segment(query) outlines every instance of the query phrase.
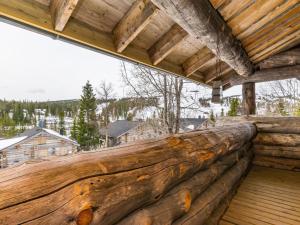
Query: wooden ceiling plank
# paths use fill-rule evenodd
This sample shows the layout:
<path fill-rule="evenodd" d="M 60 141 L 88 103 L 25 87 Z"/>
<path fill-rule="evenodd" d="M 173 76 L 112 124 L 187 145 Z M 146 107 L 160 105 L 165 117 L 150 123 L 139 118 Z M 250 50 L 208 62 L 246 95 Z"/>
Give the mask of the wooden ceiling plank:
<path fill-rule="evenodd" d="M 253 4 L 245 10 L 240 14 L 229 21 L 228 22 L 229 28 L 230 26 L 234 35 L 238 35 L 239 34 L 248 28 L 254 23 L 261 19 L 264 16 L 275 9 L 278 5 L 282 4 L 285 0 L 274 0 L 270 1 L 262 0 L 256 0 L 254 4 Z"/>
<path fill-rule="evenodd" d="M 290 44 L 291 40 L 292 41 L 300 40 L 300 31 L 298 28 L 298 30 L 289 35 L 285 36 L 282 36 L 280 40 L 279 38 L 277 41 L 278 42 L 272 41 L 272 45 L 268 45 L 268 47 L 263 49 L 263 50 L 255 54 L 251 53 L 252 60 L 256 60 L 259 57 L 267 53 L 268 52 L 272 51 L 272 50 L 277 48 L 277 50 L 279 46 L 281 49 L 286 45 Z"/>
<path fill-rule="evenodd" d="M 219 11 L 224 19 L 226 21 L 230 20 L 233 17 L 240 12 L 249 7 L 250 7 L 250 5 L 254 4 L 254 1 L 252 0 L 232 0 L 226 5 L 225 5 L 219 9 Z"/>
<path fill-rule="evenodd" d="M 279 67 L 296 65 L 300 65 L 300 47 L 285 51 L 276 55 L 272 56 L 265 60 L 259 63 L 258 66 L 261 70 L 263 69 L 274 68 Z"/>
<path fill-rule="evenodd" d="M 168 32 L 164 35 L 150 48 L 148 52 L 152 61 L 154 65 L 158 64 L 170 54 L 188 35 L 188 33 L 182 28 L 178 25 L 174 24 Z"/>
<path fill-rule="evenodd" d="M 281 17 L 291 10 L 291 8 L 295 7 L 295 5 L 299 4 L 299 0 L 291 0 L 284 3 L 276 8 L 271 12 L 265 16 L 255 23 L 254 23 L 248 28 L 239 34 L 237 36 L 238 39 L 244 39 L 251 35 L 252 35 L 257 31 L 258 31 L 264 27 L 264 26 L 268 26 L 268 24 Z"/>
<path fill-rule="evenodd" d="M 248 46 L 263 38 L 269 34 L 273 34 L 272 33 L 277 31 L 280 29 L 284 29 L 287 25 L 288 24 L 292 24 L 295 19 L 297 20 L 299 16 L 300 10 L 300 4 L 285 14 L 277 18 L 257 32 L 254 33 L 242 41 L 244 46 Z"/>
<path fill-rule="evenodd" d="M 183 63 L 183 66 L 184 72 L 186 75 L 188 77 L 196 71 L 200 69 L 202 65 L 213 58 L 215 58 L 215 56 L 208 48 L 204 47 L 194 55 L 192 56 Z"/>
<path fill-rule="evenodd" d="M 277 54 L 278 53 L 288 50 L 294 47 L 299 45 L 300 43 L 300 39 L 297 37 L 295 37 L 289 40 L 290 41 L 285 42 L 279 46 L 274 49 L 273 49 L 270 51 L 268 51 L 262 55 L 258 57 L 253 57 L 253 62 L 257 64 L 263 60 L 267 59 L 267 58 Z"/>
<path fill-rule="evenodd" d="M 271 81 L 278 80 L 289 79 L 296 78 L 300 78 L 300 65 L 296 65 L 294 66 L 290 66 L 274 68 L 259 70 L 261 71 L 256 71 L 252 76 L 245 78 L 243 78 L 239 76 L 232 76 L 230 80 L 230 83 L 232 86 L 250 82 L 254 82 L 255 83 Z"/>
<path fill-rule="evenodd" d="M 261 38 L 256 40 L 256 41 L 249 45 L 245 47 L 250 57 L 275 44 L 279 41 L 295 32 L 299 30 L 300 28 L 300 17 L 296 18 L 283 26 L 278 27 L 271 32 L 267 35 L 265 35 Z"/>
<path fill-rule="evenodd" d="M 54 30 L 62 32 L 65 27 L 72 14 L 75 9 L 78 2 L 78 0 L 52 0 L 50 6 L 50 10 L 52 18 L 52 20 L 54 24 Z"/>
<path fill-rule="evenodd" d="M 150 22 L 152 17 L 159 11 L 156 6 L 152 4 L 150 0 L 137 0 L 128 11 L 114 29 L 113 32 L 115 43 L 116 48 L 118 53 L 120 53 L 126 49 L 126 48 L 137 36 Z"/>
<path fill-rule="evenodd" d="M 208 0 L 203 0 L 199 1 L 189 0 L 184 1 L 178 0 L 152 0 L 156 5 L 189 33 L 193 36 L 203 41 L 203 42 L 214 54 L 231 67 L 241 76 L 249 76 L 253 71 L 253 66 L 241 44 L 232 34 L 231 30 L 224 21 Z"/>

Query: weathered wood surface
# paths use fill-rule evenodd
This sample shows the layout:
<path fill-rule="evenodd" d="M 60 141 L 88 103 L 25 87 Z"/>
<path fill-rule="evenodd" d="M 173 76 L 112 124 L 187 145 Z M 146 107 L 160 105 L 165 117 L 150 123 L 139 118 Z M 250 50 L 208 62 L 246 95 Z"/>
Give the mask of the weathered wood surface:
<path fill-rule="evenodd" d="M 300 161 L 300 146 L 294 147 L 285 146 L 267 145 L 255 144 L 253 147 L 254 151 L 256 155 L 268 156 L 277 157 L 288 158 L 299 159 Z"/>
<path fill-rule="evenodd" d="M 253 71 L 253 66 L 241 44 L 233 35 L 230 29 L 223 19 L 213 7 L 208 0 L 203 0 L 199 1 L 191 0 L 184 1 L 178 0 L 153 0 L 154 3 L 189 33 L 193 36 L 203 41 L 203 42 L 214 54 L 231 67 L 240 75 L 245 76 L 251 75 Z"/>
<path fill-rule="evenodd" d="M 63 31 L 63 30 L 66 25 L 72 14 L 75 9 L 76 5 L 78 4 L 78 0 L 52 0 L 51 2 L 50 9 L 52 18 L 54 25 L 54 29 L 57 31 Z"/>
<path fill-rule="evenodd" d="M 120 21 L 113 31 L 116 48 L 119 53 L 125 50 L 125 49 L 137 36 L 150 22 L 151 18 L 158 12 L 158 9 L 152 4 L 150 0 L 137 0 L 128 11 Z"/>
<path fill-rule="evenodd" d="M 253 164 L 256 165 L 261 166 L 274 168 L 281 169 L 292 170 L 296 171 L 300 171 L 300 160 L 298 159 L 291 159 L 279 157 L 275 157 L 267 156 L 256 155 L 253 161 Z"/>
<path fill-rule="evenodd" d="M 252 82 L 256 83 L 263 82 L 278 80 L 288 79 L 295 78 L 299 78 L 300 76 L 300 65 L 297 65 L 293 66 L 288 66 L 275 68 L 265 69 L 257 71 L 252 75 L 246 78 L 245 78 L 238 76 L 232 76 L 229 81 L 230 85 L 232 86 Z"/>
<path fill-rule="evenodd" d="M 263 225 L 298 225 L 300 222 L 299 198 L 300 194 L 300 174 L 299 172 L 276 169 L 257 166 L 253 166 L 245 179 L 242 183 L 238 190 L 225 214 L 219 224 L 222 225 L 244 225 L 248 224 Z"/>
<path fill-rule="evenodd" d="M 120 223 L 120 225 L 136 225 L 147 224 L 146 221 L 153 225 L 167 224 L 171 224 L 179 218 L 189 213 L 189 210 L 194 201 L 200 196 L 205 193 L 204 191 L 215 181 L 221 176 L 223 175 L 226 170 L 230 168 L 236 163 L 244 156 L 249 158 L 252 153 L 248 151 L 252 143 L 249 142 L 240 149 L 226 156 L 215 163 L 205 170 L 197 173 L 190 179 L 186 181 L 181 183 L 173 189 L 164 197 L 156 203 L 135 212 Z"/>
<path fill-rule="evenodd" d="M 221 157 L 240 148 L 250 141 L 256 133 L 255 127 L 251 122 L 237 125 L 173 136 L 168 138 L 115 148 L 103 152 L 91 153 L 57 159 L 51 161 L 17 167 L 12 169 L 5 169 L 0 172 L 0 224 L 18 224 L 22 223 L 39 224 L 114 224 L 136 210 L 146 205 L 152 204 L 168 193 L 168 191 L 180 183 L 190 178 L 199 171 L 209 167 L 213 163 Z M 231 181 L 237 180 L 239 176 L 233 176 Z"/>
<path fill-rule="evenodd" d="M 243 108 L 243 114 L 246 115 L 252 115 L 256 113 L 256 102 L 255 87 L 255 83 L 244 83 L 242 86 L 242 92 L 243 102 L 242 101 Z"/>
<path fill-rule="evenodd" d="M 253 142 L 255 143 L 253 144 L 268 145 L 275 146 L 273 145 L 280 146 L 286 146 L 295 147 L 300 146 L 300 135 L 298 134 L 291 134 L 285 133 L 287 134 L 273 133 L 261 133 L 259 132 Z"/>
<path fill-rule="evenodd" d="M 261 69 L 275 68 L 280 67 L 287 66 L 300 65 L 300 48 L 296 48 L 289 50 L 275 55 L 270 57 L 271 58 L 266 59 L 258 64 L 258 67 Z"/>
<path fill-rule="evenodd" d="M 213 184 L 198 198 L 196 200 L 191 206 L 190 212 L 176 221 L 175 221 L 174 225 L 180 225 L 184 224 L 189 225 L 200 225 L 205 223 L 205 222 L 217 207 L 230 193 L 239 182 L 242 177 L 246 171 L 250 163 L 252 158 L 248 155 L 242 159 L 234 166 L 223 176 Z"/>

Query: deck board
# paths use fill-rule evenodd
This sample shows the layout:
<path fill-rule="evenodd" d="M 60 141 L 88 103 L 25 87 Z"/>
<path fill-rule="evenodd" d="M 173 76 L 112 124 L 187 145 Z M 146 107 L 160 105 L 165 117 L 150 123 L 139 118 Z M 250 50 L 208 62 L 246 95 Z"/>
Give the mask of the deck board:
<path fill-rule="evenodd" d="M 230 224 L 241 225 L 300 225 L 300 172 L 296 172 L 256 166 L 252 168 L 249 174 L 241 185 L 236 195 L 231 202 L 227 210 L 219 224 L 224 225 Z"/>

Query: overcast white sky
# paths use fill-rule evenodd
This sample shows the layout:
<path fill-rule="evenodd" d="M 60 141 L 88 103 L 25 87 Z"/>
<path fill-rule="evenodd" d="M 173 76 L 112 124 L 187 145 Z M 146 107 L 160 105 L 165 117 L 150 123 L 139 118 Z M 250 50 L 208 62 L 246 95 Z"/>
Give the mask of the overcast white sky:
<path fill-rule="evenodd" d="M 0 99 L 14 100 L 38 100 L 36 101 L 51 100 L 76 99 L 80 97 L 82 87 L 89 79 L 94 87 L 98 86 L 103 79 L 114 84 L 120 98 L 123 94 L 120 72 L 120 61 L 114 58 L 60 41 L 13 26 L 0 21 Z M 240 86 L 225 92 L 224 95 L 240 94 Z"/>

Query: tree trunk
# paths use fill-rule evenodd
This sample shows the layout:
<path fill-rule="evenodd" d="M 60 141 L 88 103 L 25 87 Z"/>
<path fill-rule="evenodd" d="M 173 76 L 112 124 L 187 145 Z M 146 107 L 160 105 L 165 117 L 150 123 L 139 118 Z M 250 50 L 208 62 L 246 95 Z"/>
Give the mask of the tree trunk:
<path fill-rule="evenodd" d="M 256 113 L 256 106 L 255 99 L 256 101 L 255 88 L 255 83 L 244 83 L 243 86 L 242 90 L 243 100 L 243 114 L 248 116 Z"/>

